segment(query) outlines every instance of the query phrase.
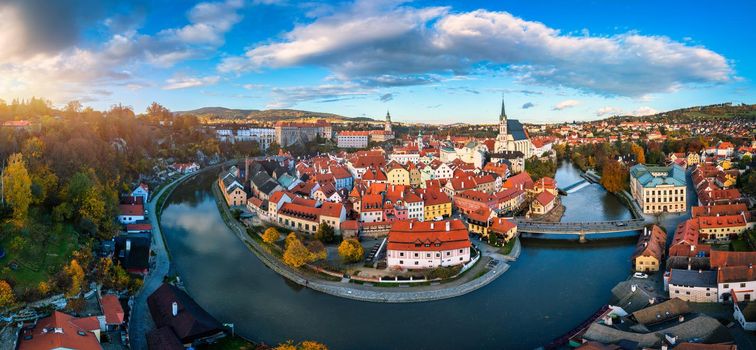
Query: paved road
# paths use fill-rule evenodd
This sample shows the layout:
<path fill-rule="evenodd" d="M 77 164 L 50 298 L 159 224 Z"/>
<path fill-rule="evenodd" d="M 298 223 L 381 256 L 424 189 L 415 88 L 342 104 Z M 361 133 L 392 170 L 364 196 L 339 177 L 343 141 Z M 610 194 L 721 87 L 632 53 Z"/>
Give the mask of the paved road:
<path fill-rule="evenodd" d="M 147 304 L 147 297 L 155 291 L 162 283 L 169 271 L 170 263 L 158 221 L 156 206 L 159 197 L 175 183 L 197 174 L 197 172 L 192 174 L 187 174 L 175 180 L 170 184 L 163 187 L 158 193 L 152 194 L 152 200 L 147 203 L 148 217 L 152 225 L 152 250 L 155 254 L 154 261 L 154 266 L 149 273 L 144 279 L 144 284 L 141 290 L 134 298 L 134 302 L 132 307 L 129 328 L 130 345 L 132 349 L 139 350 L 147 350 L 146 334 L 154 327 L 154 323 L 151 318 Z"/>

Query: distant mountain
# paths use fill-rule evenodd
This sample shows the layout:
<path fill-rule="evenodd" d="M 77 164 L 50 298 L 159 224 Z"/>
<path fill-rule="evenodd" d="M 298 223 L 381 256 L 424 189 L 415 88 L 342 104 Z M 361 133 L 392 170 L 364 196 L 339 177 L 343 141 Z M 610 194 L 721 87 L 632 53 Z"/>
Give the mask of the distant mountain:
<path fill-rule="evenodd" d="M 275 109 L 265 110 L 243 109 L 232 109 L 221 107 L 204 107 L 193 110 L 175 112 L 179 115 L 191 115 L 207 117 L 217 119 L 251 119 L 263 121 L 280 121 L 302 119 L 324 119 L 330 121 L 371 122 L 377 121 L 371 118 L 363 117 L 352 118 L 330 113 L 315 112 L 290 109 Z"/>

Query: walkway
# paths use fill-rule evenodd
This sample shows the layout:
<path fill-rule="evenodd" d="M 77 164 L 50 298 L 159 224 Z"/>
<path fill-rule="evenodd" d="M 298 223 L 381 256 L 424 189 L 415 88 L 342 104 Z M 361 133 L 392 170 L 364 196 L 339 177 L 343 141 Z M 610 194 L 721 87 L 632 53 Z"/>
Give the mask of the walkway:
<path fill-rule="evenodd" d="M 150 271 L 144 278 L 144 282 L 143 286 L 133 299 L 129 327 L 129 336 L 131 348 L 137 350 L 147 350 L 146 336 L 149 331 L 154 328 L 154 323 L 150 315 L 147 305 L 147 297 L 153 293 L 163 282 L 169 271 L 170 263 L 169 257 L 167 252 L 158 219 L 158 211 L 156 207 L 158 201 L 165 191 L 172 191 L 177 185 L 186 180 L 201 173 L 217 167 L 217 165 L 205 168 L 193 173 L 183 175 L 169 184 L 162 187 L 158 193 L 152 194 L 151 200 L 147 204 L 148 216 L 149 220 L 152 224 L 152 250 L 155 254 L 154 259 L 154 265 Z"/>
<path fill-rule="evenodd" d="M 527 220 L 520 218 L 516 218 L 512 220 L 517 224 L 517 228 L 519 232 L 550 234 L 584 235 L 642 230 L 646 223 L 644 219 L 636 219 L 592 222 L 556 222 L 534 221 Z"/>
<path fill-rule="evenodd" d="M 221 215 L 229 228 L 264 264 L 287 279 L 300 285 L 320 292 L 344 298 L 362 301 L 390 303 L 406 303 L 438 300 L 456 297 L 469 293 L 483 287 L 496 279 L 509 269 L 510 265 L 502 261 L 486 256 L 482 256 L 479 262 L 458 279 L 445 283 L 409 287 L 399 286 L 391 288 L 345 282 L 339 282 L 323 280 L 320 276 L 291 268 L 277 258 L 270 255 L 260 243 L 249 236 L 241 223 L 235 220 L 226 221 L 225 218 L 231 218 L 229 209 L 220 198 L 220 192 L 217 187 L 213 185 L 213 193 L 220 208 L 225 212 Z M 473 276 L 474 280 L 466 281 L 465 276 Z"/>

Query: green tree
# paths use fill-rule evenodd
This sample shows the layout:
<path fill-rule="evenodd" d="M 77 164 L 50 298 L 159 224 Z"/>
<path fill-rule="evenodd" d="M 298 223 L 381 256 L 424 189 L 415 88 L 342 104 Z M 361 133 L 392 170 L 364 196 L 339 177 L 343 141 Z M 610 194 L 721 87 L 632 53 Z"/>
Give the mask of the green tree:
<path fill-rule="evenodd" d="M 340 244 L 338 248 L 338 252 L 342 259 L 346 262 L 352 263 L 357 262 L 362 260 L 364 256 L 364 250 L 362 246 L 358 240 L 354 239 L 346 239 Z"/>
<path fill-rule="evenodd" d="M 28 209 L 32 199 L 31 187 L 32 181 L 27 170 L 23 157 L 20 153 L 15 153 L 10 156 L 8 160 L 8 165 L 5 170 L 3 179 L 5 190 L 5 200 L 9 203 L 13 210 L 13 217 L 19 224 L 25 221 L 28 213 Z"/>
<path fill-rule="evenodd" d="M 321 223 L 318 228 L 315 234 L 315 238 L 322 242 L 326 243 L 330 243 L 334 241 L 335 235 L 335 229 L 326 223 Z"/>

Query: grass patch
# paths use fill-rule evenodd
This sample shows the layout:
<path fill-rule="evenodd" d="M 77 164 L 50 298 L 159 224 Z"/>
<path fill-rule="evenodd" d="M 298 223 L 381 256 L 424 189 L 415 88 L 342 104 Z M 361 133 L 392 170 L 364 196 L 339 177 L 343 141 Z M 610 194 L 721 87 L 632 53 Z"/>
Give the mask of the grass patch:
<path fill-rule="evenodd" d="M 737 251 L 750 251 L 750 248 L 747 242 L 743 239 L 736 239 L 738 240 L 733 240 L 731 243 L 732 250 Z"/>
<path fill-rule="evenodd" d="M 510 254 L 515 244 L 516 240 L 515 238 L 511 239 L 505 244 L 499 250 L 501 254 L 506 255 Z"/>
<path fill-rule="evenodd" d="M 79 235 L 70 224 L 63 224 L 47 225 L 35 223 L 22 228 L 17 228 L 10 224 L 5 224 L 2 230 L 6 233 L 0 241 L 0 245 L 5 249 L 6 255 L 1 261 L 0 278 L 14 281 L 16 285 L 16 290 L 20 290 L 36 288 L 40 282 L 46 281 L 63 267 L 70 260 L 73 251 L 77 249 L 79 245 L 78 239 Z M 13 241 L 19 238 L 23 239 L 23 246 L 19 249 L 13 249 Z"/>

